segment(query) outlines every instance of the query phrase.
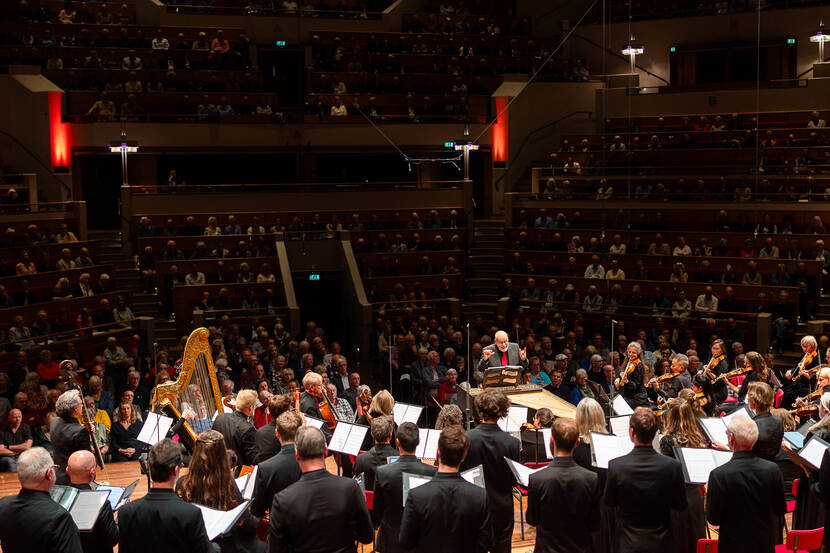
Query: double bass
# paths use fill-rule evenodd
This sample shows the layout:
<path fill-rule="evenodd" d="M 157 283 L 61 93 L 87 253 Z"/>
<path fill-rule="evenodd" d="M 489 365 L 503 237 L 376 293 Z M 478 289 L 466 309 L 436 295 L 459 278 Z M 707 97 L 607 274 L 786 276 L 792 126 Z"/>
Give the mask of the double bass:
<path fill-rule="evenodd" d="M 94 422 L 94 416 L 91 417 L 84 400 L 84 394 L 80 384 L 76 381 L 69 382 L 78 393 L 81 401 L 82 408 L 81 413 L 81 423 L 89 434 L 92 450 L 98 467 L 104 470 L 104 462 L 102 454 L 96 440 Z M 59 370 L 74 370 L 74 365 L 72 361 L 68 360 L 63 360 L 59 366 Z"/>

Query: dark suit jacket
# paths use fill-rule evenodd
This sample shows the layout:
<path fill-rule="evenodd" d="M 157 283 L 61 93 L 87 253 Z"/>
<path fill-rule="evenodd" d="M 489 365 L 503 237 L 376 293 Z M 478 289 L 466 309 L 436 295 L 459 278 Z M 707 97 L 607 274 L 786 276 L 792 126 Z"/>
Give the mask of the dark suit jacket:
<path fill-rule="evenodd" d="M 364 494 L 355 481 L 330 474 L 324 469 L 303 473 L 299 481 L 289 486 L 275 496 L 271 507 L 268 543 L 270 553 L 281 553 L 287 551 L 294 553 L 312 553 L 316 552 L 337 553 L 356 553 L 356 541 L 371 543 L 374 533 Z"/>
<path fill-rule="evenodd" d="M 676 460 L 659 454 L 650 446 L 635 446 L 633 451 L 610 462 L 606 480 L 605 501 L 608 506 L 616 509 L 616 527 L 614 533 L 614 548 L 615 553 L 661 553 L 674 550 L 671 523 L 671 509 L 682 510 L 687 506 L 684 481 L 681 464 Z"/>
<path fill-rule="evenodd" d="M 245 465 L 252 465 L 256 463 L 258 458 L 258 452 L 256 444 L 256 430 L 245 415 L 237 410 L 231 413 L 223 413 L 217 416 L 212 428 L 223 435 L 226 447 L 233 450 L 237 453 L 240 466 Z"/>
<path fill-rule="evenodd" d="M 513 474 L 505 462 L 504 456 L 521 463 L 520 441 L 503 431 L 495 424 L 482 423 L 468 433 L 471 442 L 468 453 L 460 468 L 462 472 L 482 464 L 487 493 L 490 516 L 494 523 L 507 519 L 513 520 L 513 502 L 512 489 L 516 482 Z"/>
<path fill-rule="evenodd" d="M 65 471 L 69 456 L 77 450 L 91 450 L 89 433 L 76 419 L 57 417 L 51 420 L 50 431 L 50 438 L 53 448 L 53 462 L 58 465 L 57 474 L 57 484 L 70 484 Z"/>
<path fill-rule="evenodd" d="M 394 463 L 377 467 L 374 483 L 374 493 L 372 517 L 379 529 L 375 548 L 382 553 L 403 553 L 410 551 L 401 547 L 398 539 L 398 534 L 403 513 L 403 491 L 402 472 L 425 476 L 434 476 L 438 468 L 425 464 L 413 455 L 403 455 Z"/>
<path fill-rule="evenodd" d="M 710 472 L 708 492 L 706 497 L 707 517 L 712 524 L 720 525 L 719 550 L 731 553 L 770 553 L 775 550 L 777 521 L 786 511 L 782 474 L 776 464 L 758 457 L 751 451 L 734 452 L 732 460 Z"/>
<path fill-rule="evenodd" d="M 276 434 L 276 421 L 272 421 L 256 430 L 255 441 L 258 453 L 256 463 L 259 464 L 266 460 L 271 458 L 280 452 L 281 446 Z"/>
<path fill-rule="evenodd" d="M 250 507 L 251 513 L 257 517 L 262 517 L 267 509 L 270 509 L 274 496 L 287 487 L 300 479 L 302 473 L 296 460 L 294 443 L 282 447 L 278 454 L 260 463 L 258 467 L 253 496 Z"/>
<path fill-rule="evenodd" d="M 305 392 L 301 393 L 301 400 L 300 409 L 305 414 L 321 420 L 324 420 L 323 416 L 319 408 L 319 402 L 323 400 Z M 330 440 L 332 434 L 326 423 L 321 428 L 326 438 L 327 444 Z"/>
<path fill-rule="evenodd" d="M 21 489 L 17 495 L 8 496 L 0 499 L 0 543 L 4 553 L 25 553 L 54 551 L 64 553 L 82 553 L 82 547 L 77 527 L 68 512 L 51 498 L 48 492 Z"/>
<path fill-rule="evenodd" d="M 781 450 L 781 444 L 783 439 L 784 431 L 783 422 L 781 418 L 768 412 L 753 417 L 759 430 L 758 439 L 752 449 L 753 453 L 759 457 L 766 460 L 773 461 Z"/>
<path fill-rule="evenodd" d="M 825 450 L 823 457 L 821 468 L 819 472 L 820 492 L 820 497 L 825 506 L 830 506 L 830 450 Z M 830 528 L 830 508 L 825 507 L 825 519 L 824 526 L 826 529 Z M 825 532 L 823 540 L 825 547 L 830 546 L 830 532 Z"/>
<path fill-rule="evenodd" d="M 109 501 L 106 501 L 99 512 L 98 518 L 91 532 L 86 532 L 80 533 L 81 542 L 84 553 L 112 553 L 114 546 L 119 542 L 119 531 L 114 519 L 113 512 Z M 80 490 L 91 490 L 90 484 L 72 484 L 70 485 Z"/>
<path fill-rule="evenodd" d="M 491 527 L 487 503 L 487 492 L 479 487 L 464 480 L 459 473 L 437 473 L 431 481 L 409 492 L 403 514 L 398 537 L 400 545 L 404 550 L 413 550 L 419 553 L 454 552 L 463 552 L 485 553 L 491 547 L 492 541 Z"/>
<path fill-rule="evenodd" d="M 353 472 L 355 476 L 362 474 L 364 475 L 365 490 L 370 490 L 374 489 L 376 471 L 378 467 L 387 464 L 387 457 L 399 455 L 399 451 L 389 444 L 375 444 L 372 448 L 365 452 L 358 455 L 355 460 Z"/>
<path fill-rule="evenodd" d="M 172 490 L 167 489 L 151 488 L 145 497 L 129 502 L 119 509 L 118 523 L 120 535 L 119 553 L 182 553 L 186 552 L 203 553 L 214 551 L 214 547 L 208 539 L 201 513 L 197 507 L 178 498 Z"/>
<path fill-rule="evenodd" d="M 500 351 L 494 343 L 482 349 L 496 352 L 485 361 L 483 355 L 478 363 L 477 370 L 483 371 L 488 368 L 499 367 L 503 365 Z M 521 366 L 526 369 L 529 366 L 527 358 L 523 361 L 520 358 L 520 349 L 518 344 L 509 341 L 507 352 L 507 364 L 513 366 Z"/>
<path fill-rule="evenodd" d="M 534 553 L 589 553 L 591 549 L 591 532 L 599 526 L 600 518 L 599 504 L 601 492 L 596 474 L 576 464 L 571 456 L 554 458 L 548 467 L 530 477 L 528 492 L 526 521 L 537 528 L 536 541 Z"/>

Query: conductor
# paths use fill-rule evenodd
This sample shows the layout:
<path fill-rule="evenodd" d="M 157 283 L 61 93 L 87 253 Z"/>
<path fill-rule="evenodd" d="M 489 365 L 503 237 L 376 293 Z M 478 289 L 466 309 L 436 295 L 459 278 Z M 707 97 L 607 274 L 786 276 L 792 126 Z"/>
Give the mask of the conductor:
<path fill-rule="evenodd" d="M 494 343 L 484 348 L 477 369 L 483 371 L 488 368 L 492 368 L 504 366 L 521 366 L 528 369 L 528 362 L 525 348 L 520 349 L 518 344 L 509 342 L 508 334 L 504 331 L 496 331 L 494 338 Z"/>

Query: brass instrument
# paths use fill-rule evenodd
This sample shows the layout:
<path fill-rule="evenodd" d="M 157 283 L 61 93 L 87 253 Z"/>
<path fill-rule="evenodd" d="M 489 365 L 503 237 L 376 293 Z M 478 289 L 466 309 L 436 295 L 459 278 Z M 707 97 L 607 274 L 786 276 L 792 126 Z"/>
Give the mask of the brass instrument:
<path fill-rule="evenodd" d="M 183 416 L 186 420 L 182 426 L 183 431 L 180 435 L 185 446 L 192 451 L 198 433 L 211 428 L 216 415 L 224 411 L 220 387 L 218 383 L 209 344 L 209 331 L 202 327 L 194 330 L 188 338 L 183 352 L 181 368 L 178 379 L 157 385 L 151 401 L 151 410 L 160 409 L 168 416 L 177 420 Z"/>

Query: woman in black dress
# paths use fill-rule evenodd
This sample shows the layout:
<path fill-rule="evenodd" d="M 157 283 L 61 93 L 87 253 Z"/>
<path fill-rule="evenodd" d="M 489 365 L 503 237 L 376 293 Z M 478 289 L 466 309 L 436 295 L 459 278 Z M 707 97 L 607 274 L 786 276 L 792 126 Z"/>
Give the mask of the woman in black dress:
<path fill-rule="evenodd" d="M 600 468 L 593 466 L 590 442 L 590 432 L 608 434 L 605 419 L 605 415 L 601 406 L 597 401 L 591 398 L 586 398 L 581 400 L 576 409 L 575 419 L 580 436 L 580 441 L 573 452 L 573 459 L 579 465 L 598 474 L 599 491 L 604 492 L 607 473 L 607 469 Z M 592 533 L 593 553 L 611 553 L 612 531 L 614 525 L 614 509 L 606 506 L 604 501 L 600 497 L 600 521 L 599 528 Z"/>
<path fill-rule="evenodd" d="M 615 386 L 620 392 L 629 405 L 633 408 L 640 406 L 650 406 L 647 389 L 644 384 L 646 365 L 643 359 L 643 353 L 641 344 L 635 341 L 630 343 L 626 349 L 626 361 L 620 376 L 615 381 Z"/>
<path fill-rule="evenodd" d="M 665 419 L 664 434 L 660 441 L 660 450 L 662 454 L 674 458 L 675 456 L 674 447 L 704 448 L 708 445 L 705 437 L 702 433 L 695 418 L 692 404 L 688 401 L 683 399 L 669 399 L 668 404 L 668 409 L 664 414 Z M 705 529 L 704 504 L 699 484 L 685 484 L 687 503 L 687 509 L 680 511 L 672 510 L 671 514 L 673 534 L 677 553 L 695 553 L 698 539 L 705 538 Z"/>
<path fill-rule="evenodd" d="M 110 448 L 111 458 L 113 462 L 120 462 L 137 460 L 143 448 L 143 444 L 137 440 L 143 424 L 137 420 L 136 414 L 131 403 L 123 403 L 118 406 L 117 413 L 117 420 L 111 425 L 110 444 Z"/>
<path fill-rule="evenodd" d="M 710 378 L 702 372 L 698 372 L 692 379 L 692 387 L 695 393 L 695 397 L 700 408 L 707 417 L 712 417 L 716 416 L 718 406 L 714 396 L 714 390 Z"/>
<path fill-rule="evenodd" d="M 811 529 L 823 526 L 825 515 L 825 506 L 821 500 L 819 471 L 810 471 L 808 476 L 807 471 L 803 471 L 797 491 L 795 509 L 793 513 L 792 525 L 793 529 Z M 819 405 L 819 412 L 820 420 L 810 427 L 804 442 L 815 436 L 826 441 L 830 439 L 830 392 L 822 394 Z"/>

